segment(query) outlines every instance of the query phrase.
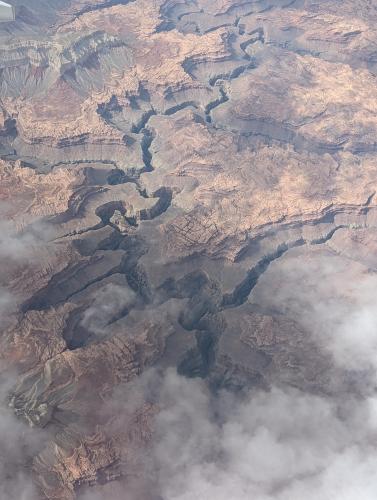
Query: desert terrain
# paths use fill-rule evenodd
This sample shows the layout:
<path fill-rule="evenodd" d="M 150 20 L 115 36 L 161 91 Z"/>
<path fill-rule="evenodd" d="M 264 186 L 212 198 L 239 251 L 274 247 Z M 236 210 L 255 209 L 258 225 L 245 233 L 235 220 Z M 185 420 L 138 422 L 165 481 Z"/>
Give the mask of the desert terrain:
<path fill-rule="evenodd" d="M 17 20 L 0 23 L 0 390 L 1 394 L 0 497 L 5 500 L 230 500 L 375 499 L 377 495 L 377 302 L 377 0 L 29 0 L 13 0 Z"/>

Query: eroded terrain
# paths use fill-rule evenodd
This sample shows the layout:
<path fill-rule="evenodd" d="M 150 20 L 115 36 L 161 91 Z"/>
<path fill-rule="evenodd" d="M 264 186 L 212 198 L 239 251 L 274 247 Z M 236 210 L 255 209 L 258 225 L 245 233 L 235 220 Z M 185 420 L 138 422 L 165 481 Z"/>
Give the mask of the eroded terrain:
<path fill-rule="evenodd" d="M 153 442 L 153 419 L 160 410 L 159 398 L 136 388 L 129 397 L 126 389 L 152 367 L 160 372 L 172 368 L 187 378 L 202 378 L 213 395 L 225 388 L 237 394 L 281 385 L 328 397 L 365 394 L 365 378 L 374 367 L 335 360 L 325 341 L 327 328 L 337 330 L 342 316 L 374 295 L 377 239 L 377 92 L 376 88 L 377 6 L 374 1 L 234 0 L 75 0 L 16 2 L 16 22 L 0 24 L 0 134 L 1 284 L 0 295 L 2 371 L 13 378 L 6 391 L 12 412 L 41 436 L 17 464 L 35 486 L 35 498 L 70 500 L 90 491 L 115 499 L 121 494 L 110 485 L 122 483 L 134 500 L 161 498 L 144 469 L 143 454 Z M 7 474 L 3 498 L 12 499 L 14 477 Z M 331 315 L 323 305 L 334 304 Z M 122 404 L 113 396 L 122 392 Z"/>

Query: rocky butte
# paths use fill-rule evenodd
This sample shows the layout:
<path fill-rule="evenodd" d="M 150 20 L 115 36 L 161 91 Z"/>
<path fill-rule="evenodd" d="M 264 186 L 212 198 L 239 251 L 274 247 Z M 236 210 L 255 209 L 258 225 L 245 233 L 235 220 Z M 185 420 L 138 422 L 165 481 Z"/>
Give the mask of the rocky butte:
<path fill-rule="evenodd" d="M 0 325 L 0 431 L 0 499 L 5 500 L 250 500 L 300 500 L 304 499 L 368 500 L 377 498 L 377 316 L 376 312 L 377 262 L 377 0 L 13 0 L 10 9 L 0 1 Z"/>

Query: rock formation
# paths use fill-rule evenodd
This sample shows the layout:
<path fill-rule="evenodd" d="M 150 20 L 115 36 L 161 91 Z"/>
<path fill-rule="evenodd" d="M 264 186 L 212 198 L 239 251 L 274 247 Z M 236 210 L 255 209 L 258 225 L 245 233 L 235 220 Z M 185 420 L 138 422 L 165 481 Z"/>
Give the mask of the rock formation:
<path fill-rule="evenodd" d="M 353 283 L 362 283 L 376 270 L 377 187 L 376 2 L 293 0 L 97 0 L 31 1 L 26 5 L 16 0 L 15 21 L 0 23 L 0 149 L 1 271 L 0 275 L 1 367 L 4 375 L 16 373 L 7 394 L 9 406 L 16 417 L 44 434 L 43 446 L 24 456 L 29 476 L 36 487 L 37 499 L 72 500 L 83 490 L 99 491 L 110 481 L 129 483 L 143 473 L 142 456 L 153 439 L 153 418 L 159 411 L 158 400 L 143 393 L 128 403 L 128 415 L 115 406 L 113 394 L 138 380 L 151 367 L 161 371 L 171 366 L 184 376 L 203 378 L 213 393 L 224 388 L 240 393 L 281 383 L 313 393 L 334 394 L 363 391 L 350 370 L 335 365 L 319 339 L 322 326 L 313 324 L 301 313 L 299 296 L 307 310 L 315 310 L 313 289 L 320 289 L 329 301 L 339 294 L 352 305 Z"/>

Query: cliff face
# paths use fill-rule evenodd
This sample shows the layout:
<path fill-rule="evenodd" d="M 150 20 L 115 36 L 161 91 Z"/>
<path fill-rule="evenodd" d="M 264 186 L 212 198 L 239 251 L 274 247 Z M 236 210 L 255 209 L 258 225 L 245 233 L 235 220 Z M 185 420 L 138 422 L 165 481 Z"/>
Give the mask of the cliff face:
<path fill-rule="evenodd" d="M 0 276 L 1 370 L 12 377 L 7 399 L 16 417 L 43 435 L 42 444 L 26 453 L 24 466 L 36 487 L 35 498 L 71 500 L 84 490 L 99 492 L 112 480 L 128 485 L 145 473 L 144 454 L 153 441 L 153 421 L 160 410 L 158 397 L 151 397 L 139 387 L 120 408 L 113 396 L 133 385 L 153 366 L 159 372 L 172 367 L 185 377 L 201 377 L 213 393 L 223 388 L 239 393 L 280 384 L 326 395 L 363 392 L 354 372 L 335 362 L 324 344 L 324 325 L 316 320 L 319 289 L 322 302 L 341 301 L 344 310 L 354 307 L 360 284 L 364 294 L 374 279 L 377 213 L 375 195 L 377 187 L 376 10 L 375 2 L 280 0 L 166 0 L 29 2 L 27 6 L 16 0 L 16 22 L 0 24 L 0 151 L 1 271 Z"/>

